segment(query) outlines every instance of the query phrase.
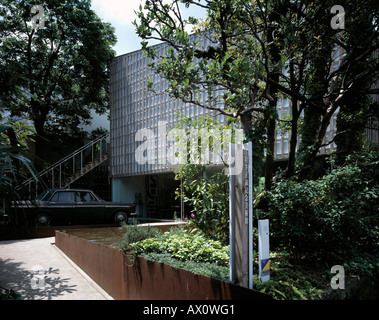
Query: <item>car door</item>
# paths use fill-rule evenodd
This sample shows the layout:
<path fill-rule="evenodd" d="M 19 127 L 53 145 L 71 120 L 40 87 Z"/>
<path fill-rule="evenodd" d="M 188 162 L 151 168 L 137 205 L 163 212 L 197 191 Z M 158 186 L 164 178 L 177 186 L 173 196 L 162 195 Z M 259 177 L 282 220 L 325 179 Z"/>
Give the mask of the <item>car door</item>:
<path fill-rule="evenodd" d="M 76 209 L 75 198 L 75 192 L 71 191 L 63 190 L 65 191 L 56 191 L 51 198 L 48 204 L 48 209 L 52 214 L 55 221 L 59 222 L 70 223 L 74 223 L 76 214 L 75 209 Z"/>
<path fill-rule="evenodd" d="M 91 223 L 101 222 L 102 205 L 91 192 L 87 191 L 76 191 L 76 205 L 78 213 L 78 217 L 81 222 L 90 224 Z"/>

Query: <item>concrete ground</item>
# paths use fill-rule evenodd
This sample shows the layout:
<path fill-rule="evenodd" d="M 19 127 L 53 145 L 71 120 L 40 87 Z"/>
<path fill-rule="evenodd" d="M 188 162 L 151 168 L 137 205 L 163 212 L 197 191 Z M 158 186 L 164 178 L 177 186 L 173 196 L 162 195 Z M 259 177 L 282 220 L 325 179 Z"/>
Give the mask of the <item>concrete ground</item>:
<path fill-rule="evenodd" d="M 54 245 L 55 237 L 21 240 L 0 241 L 0 286 L 8 289 L 12 289 L 21 294 L 23 300 L 112 300 L 112 298 L 62 252 Z"/>

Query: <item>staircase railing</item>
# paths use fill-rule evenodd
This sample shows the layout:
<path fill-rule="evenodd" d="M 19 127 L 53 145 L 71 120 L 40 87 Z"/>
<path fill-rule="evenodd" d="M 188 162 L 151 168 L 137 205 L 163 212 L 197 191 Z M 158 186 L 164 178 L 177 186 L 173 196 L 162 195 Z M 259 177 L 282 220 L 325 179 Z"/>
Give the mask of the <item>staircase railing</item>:
<path fill-rule="evenodd" d="M 31 178 L 23 182 L 22 186 L 27 186 L 31 192 L 34 185 L 36 195 L 40 193 L 40 189 L 51 188 L 65 188 L 89 171 L 103 162 L 108 158 L 109 150 L 109 133 L 106 133 L 101 136 L 91 141 L 85 145 L 71 153 L 39 173 L 40 183 L 36 182 L 34 178 Z"/>

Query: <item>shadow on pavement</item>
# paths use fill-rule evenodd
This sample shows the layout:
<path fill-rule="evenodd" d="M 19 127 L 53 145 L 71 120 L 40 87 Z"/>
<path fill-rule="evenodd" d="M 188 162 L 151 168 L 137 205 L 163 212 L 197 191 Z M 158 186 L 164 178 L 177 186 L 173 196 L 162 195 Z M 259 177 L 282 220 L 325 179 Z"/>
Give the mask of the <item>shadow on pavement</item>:
<path fill-rule="evenodd" d="M 48 268 L 37 265 L 34 266 L 30 269 L 26 269 L 22 267 L 23 262 L 18 262 L 13 259 L 6 259 L 4 260 L 0 259 L 0 286 L 1 286 L 7 289 L 12 289 L 21 295 L 23 300 L 50 300 L 59 296 L 76 291 L 76 285 L 69 285 L 70 281 L 70 278 L 62 278 L 59 276 L 60 270 L 58 269 Z"/>

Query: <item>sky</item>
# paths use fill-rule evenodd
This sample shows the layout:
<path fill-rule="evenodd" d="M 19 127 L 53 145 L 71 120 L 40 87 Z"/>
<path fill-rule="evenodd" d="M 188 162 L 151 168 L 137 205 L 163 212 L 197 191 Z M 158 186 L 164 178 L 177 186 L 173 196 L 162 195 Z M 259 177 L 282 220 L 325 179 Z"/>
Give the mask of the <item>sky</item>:
<path fill-rule="evenodd" d="M 109 22 L 115 29 L 115 33 L 117 37 L 118 41 L 114 49 L 116 51 L 116 55 L 120 55 L 141 49 L 140 41 L 142 40 L 136 35 L 135 28 L 132 23 L 136 19 L 136 15 L 134 11 L 139 11 L 139 6 L 144 4 L 145 0 L 92 0 L 92 8 L 99 17 L 105 22 Z M 187 15 L 189 14 L 198 18 L 205 18 L 205 12 L 197 7 L 193 9 L 187 9 Z M 168 0 L 164 2 L 169 2 Z"/>
<path fill-rule="evenodd" d="M 139 11 L 139 6 L 144 4 L 145 0 L 92 0 L 92 8 L 96 14 L 100 17 L 103 22 L 109 22 L 115 28 L 115 32 L 118 42 L 113 48 L 116 52 L 116 56 L 121 55 L 141 49 L 141 44 L 140 46 L 141 39 L 136 35 L 135 28 L 132 22 L 136 19 L 136 15 L 134 11 Z M 89 131 L 100 126 L 109 130 L 109 122 L 106 115 L 99 116 L 94 113 L 92 113 L 93 119 L 91 126 L 85 126 L 84 129 Z M 206 13 L 196 7 L 191 10 L 186 9 L 187 14 L 183 14 L 184 16 L 189 15 L 199 18 L 205 18 Z M 165 0 L 165 2 L 169 2 L 169 0 Z"/>

